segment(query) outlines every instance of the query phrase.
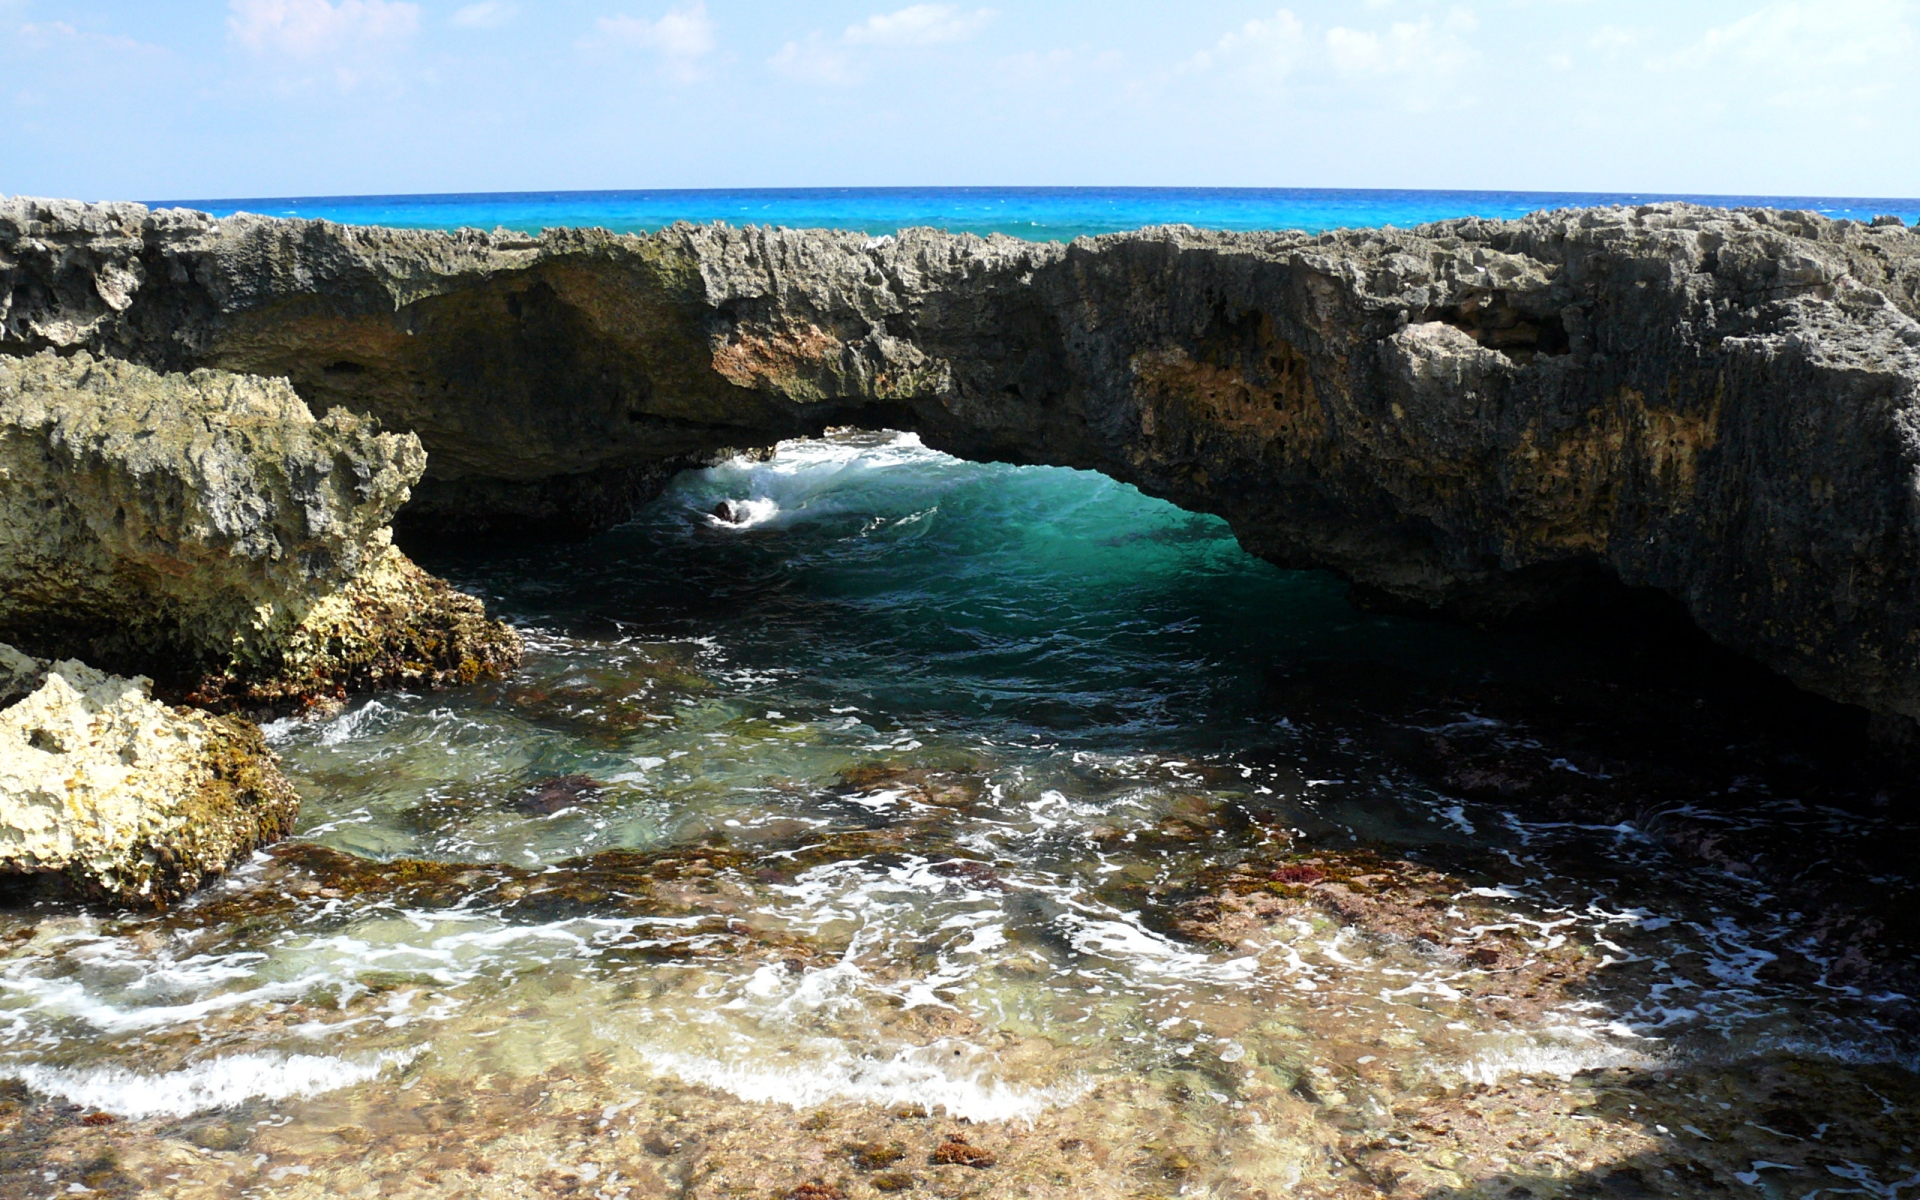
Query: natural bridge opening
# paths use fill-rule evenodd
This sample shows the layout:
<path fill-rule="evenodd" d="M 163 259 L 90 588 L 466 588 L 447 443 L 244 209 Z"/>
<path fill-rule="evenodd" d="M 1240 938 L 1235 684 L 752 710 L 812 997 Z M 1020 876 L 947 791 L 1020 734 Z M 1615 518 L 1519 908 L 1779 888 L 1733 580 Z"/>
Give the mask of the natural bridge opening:
<path fill-rule="evenodd" d="M 677 476 L 633 521 L 583 541 L 425 547 L 422 558 L 527 630 L 530 658 L 509 681 L 440 693 L 366 698 L 330 721 L 280 723 L 270 732 L 308 801 L 302 867 L 348 898 L 394 860 L 428 897 L 309 960 L 295 942 L 259 970 L 354 979 L 427 946 L 476 947 L 435 959 L 442 1044 L 516 1056 L 552 1032 L 549 1018 L 500 1021 L 502 1010 L 596 1013 L 564 1042 L 570 1061 L 599 1048 L 722 1095 L 835 1104 L 930 1104 L 977 1122 L 1074 1110 L 1081 1080 L 1149 1078 L 1157 1098 L 1270 1085 L 1316 1114 L 1359 1094 L 1432 1105 L 1469 1087 L 1657 1062 L 1728 1088 L 1765 1088 L 1717 1065 L 1815 1028 L 1836 1047 L 1878 1044 L 1880 1009 L 1828 978 L 1853 941 L 1891 936 L 1856 881 L 1907 889 L 1914 838 L 1882 780 L 1736 670 L 1692 669 L 1674 648 L 1418 619 L 1355 608 L 1332 575 L 1281 569 L 1242 551 L 1227 527 L 1092 472 L 959 461 L 898 432 L 842 431 Z M 1296 1070 L 1301 1047 L 1342 1056 L 1344 1076 Z M 1818 936 L 1795 913 L 1833 913 Z M 488 976 L 515 980 L 497 1000 Z"/>
<path fill-rule="evenodd" d="M 1513 729 L 1545 722 L 1588 746 L 1565 761 L 1693 756 L 1695 742 L 1732 756 L 1871 763 L 1864 711 L 1815 697 L 1701 635 L 1675 600 L 1649 589 L 1629 589 L 1590 561 L 1519 571 L 1510 588 L 1436 614 L 1317 571 L 1281 569 L 1244 551 L 1223 519 L 1182 509 L 1094 471 L 965 461 L 928 448 L 913 433 L 846 427 L 673 476 L 631 522 L 581 541 L 420 540 L 409 546 L 421 559 L 520 619 L 629 638 L 725 638 L 742 671 L 804 672 L 819 698 L 857 696 L 1027 735 L 1086 740 L 1206 736 L 1366 718 L 1403 731 L 1496 706 Z M 1391 768 L 1443 791 L 1506 798 L 1544 781 L 1512 770 L 1451 765 L 1418 745 Z"/>

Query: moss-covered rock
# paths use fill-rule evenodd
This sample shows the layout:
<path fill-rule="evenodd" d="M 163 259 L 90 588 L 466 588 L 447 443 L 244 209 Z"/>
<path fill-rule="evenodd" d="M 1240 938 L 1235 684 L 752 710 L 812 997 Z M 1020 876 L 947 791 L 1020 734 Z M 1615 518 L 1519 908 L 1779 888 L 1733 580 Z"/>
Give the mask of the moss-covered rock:
<path fill-rule="evenodd" d="M 299 800 L 280 772 L 258 729 L 243 720 L 164 705 L 149 698 L 149 680 L 108 675 L 75 660 L 47 664 L 0 643 L 0 872 L 88 899 L 142 905 L 167 904 L 221 873 L 256 847 L 289 834 Z"/>

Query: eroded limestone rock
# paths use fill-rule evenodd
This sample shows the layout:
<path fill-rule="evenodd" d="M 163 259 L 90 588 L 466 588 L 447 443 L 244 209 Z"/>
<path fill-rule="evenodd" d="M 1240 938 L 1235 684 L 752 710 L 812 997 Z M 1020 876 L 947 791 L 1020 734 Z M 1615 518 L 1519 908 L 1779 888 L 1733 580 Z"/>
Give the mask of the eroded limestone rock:
<path fill-rule="evenodd" d="M 501 675 L 519 660 L 523 642 L 513 629 L 486 617 L 484 604 L 423 570 L 383 539 L 362 571 L 343 587 L 316 600 L 280 648 L 275 670 L 264 676 L 226 674 L 203 678 L 192 700 L 215 707 L 278 708 L 287 702 L 345 697 L 346 693 L 404 687 L 428 689 L 466 684 Z"/>
<path fill-rule="evenodd" d="M 18 199 L 0 202 L 0 352 L 82 348 L 172 370 L 210 366 L 289 378 L 311 405 L 344 405 L 418 434 L 431 457 L 420 514 L 438 528 L 594 526 L 621 520 L 672 465 L 841 423 L 916 429 L 930 445 L 968 457 L 1095 468 L 1192 509 L 1224 515 L 1248 549 L 1281 565 L 1332 568 L 1376 596 L 1496 619 L 1581 591 L 1622 584 L 1665 592 L 1708 634 L 1817 693 L 1907 720 L 1920 716 L 1920 238 L 1899 223 L 1865 225 L 1801 213 L 1664 204 L 1314 235 L 1155 229 L 1055 245 L 914 230 L 874 240 L 852 232 L 677 226 L 647 238 L 576 229 L 521 235 L 445 234 Z"/>
<path fill-rule="evenodd" d="M 287 382 L 209 371 L 170 375 L 84 353 L 0 359 L 0 633 L 34 649 L 142 670 L 166 680 L 174 691 L 192 690 L 233 700 L 269 702 L 403 683 L 428 685 L 496 673 L 519 655 L 516 635 L 486 618 L 479 603 L 428 577 L 391 546 L 388 525 L 425 463 L 418 440 L 337 408 L 316 419 Z"/>
<path fill-rule="evenodd" d="M 257 729 L 243 720 L 164 705 L 150 698 L 148 679 L 111 676 L 72 659 L 48 664 L 0 643 L 0 803 L 0 875 L 58 882 L 66 892 L 90 899 L 142 905 L 166 904 L 203 884 L 255 848 L 290 834 L 298 803 Z"/>

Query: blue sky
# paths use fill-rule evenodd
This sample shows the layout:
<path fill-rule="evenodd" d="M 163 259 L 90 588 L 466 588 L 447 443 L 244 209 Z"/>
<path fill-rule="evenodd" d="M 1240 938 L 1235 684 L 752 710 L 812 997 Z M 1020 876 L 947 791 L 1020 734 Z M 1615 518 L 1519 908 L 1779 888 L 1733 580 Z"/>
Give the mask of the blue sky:
<path fill-rule="evenodd" d="M 959 184 L 1204 185 L 1612 190 L 1920 197 L 1920 0 L 1399 0 L 1020 4 L 776 3 L 742 0 L 0 0 L 0 193 L 143 199 L 522 189 Z"/>

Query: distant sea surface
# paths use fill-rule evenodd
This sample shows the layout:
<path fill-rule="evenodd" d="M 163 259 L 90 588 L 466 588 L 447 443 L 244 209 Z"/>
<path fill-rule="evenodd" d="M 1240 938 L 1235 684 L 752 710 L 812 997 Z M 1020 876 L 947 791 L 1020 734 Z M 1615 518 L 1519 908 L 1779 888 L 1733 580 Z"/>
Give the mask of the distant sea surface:
<path fill-rule="evenodd" d="M 877 235 L 921 225 L 980 235 L 1000 233 L 1031 240 L 1062 240 L 1170 223 L 1231 230 L 1297 229 L 1315 233 L 1343 227 L 1407 227 L 1455 217 L 1511 218 L 1546 209 L 1683 200 L 1718 206 L 1799 209 L 1857 221 L 1891 213 L 1910 223 L 1920 219 L 1920 200 L 1791 196 L 1730 196 L 1624 193 L 1174 188 L 944 188 L 845 188 L 548 192 L 170 200 L 155 205 L 192 207 L 223 216 L 239 212 L 417 229 L 500 228 L 531 234 L 550 227 L 602 227 L 619 232 L 650 232 L 679 221 L 858 230 Z"/>

